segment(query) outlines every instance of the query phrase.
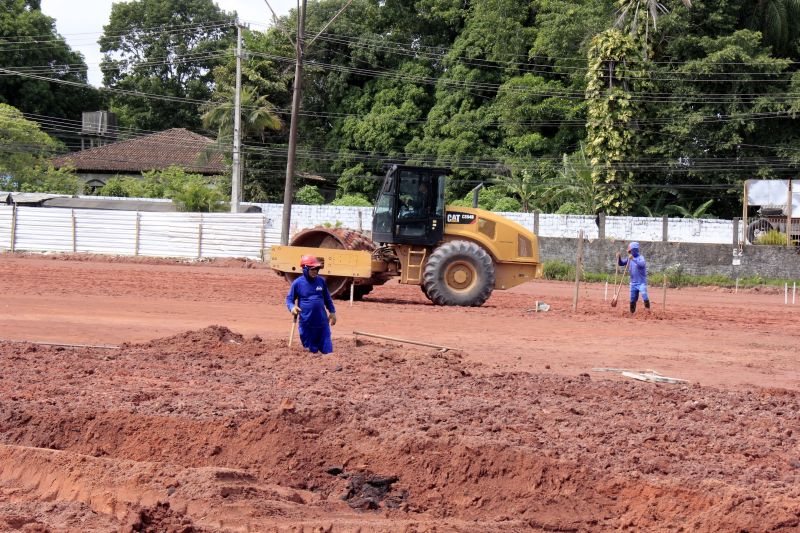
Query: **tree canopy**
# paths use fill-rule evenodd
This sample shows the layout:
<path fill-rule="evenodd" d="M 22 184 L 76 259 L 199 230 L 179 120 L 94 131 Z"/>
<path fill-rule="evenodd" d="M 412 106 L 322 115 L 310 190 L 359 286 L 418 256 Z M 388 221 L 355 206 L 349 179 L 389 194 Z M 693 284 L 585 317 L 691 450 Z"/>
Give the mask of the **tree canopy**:
<path fill-rule="evenodd" d="M 132 128 L 147 130 L 158 130 L 176 127 L 199 128 L 201 124 L 199 106 L 210 98 L 213 86 L 213 69 L 229 57 L 235 34 L 235 15 L 224 12 L 211 0 L 135 0 L 130 2 L 114 3 L 109 21 L 99 42 L 104 56 L 102 67 L 104 86 L 117 90 L 112 97 L 112 108 L 119 116 L 122 125 Z M 139 93 L 144 95 L 124 93 L 120 91 Z"/>
<path fill-rule="evenodd" d="M 82 55 L 72 50 L 55 30 L 55 19 L 42 14 L 39 0 L 0 0 L 0 68 L 5 69 L 0 74 L 0 102 L 12 106 L 25 113 L 57 118 L 78 119 L 82 111 L 95 110 L 100 104 L 100 94 L 92 88 L 75 86 L 68 83 L 87 84 L 87 67 Z"/>
<path fill-rule="evenodd" d="M 784 0 L 353 0 L 334 22 L 317 35 L 344 4 L 341 0 L 308 0 L 296 187 L 319 184 L 320 176 L 336 186 L 338 199 L 352 194 L 373 199 L 387 163 L 408 163 L 452 168 L 449 199 L 464 198 L 478 183 L 486 183 L 485 204 L 552 211 L 620 214 L 734 216 L 740 212 L 742 183 L 752 177 L 783 178 L 796 175 L 800 154 L 796 113 L 800 110 L 800 1 Z M 232 14 L 221 12 L 211 0 L 137 0 L 115 4 L 101 43 L 106 54 L 103 70 L 107 87 L 141 94 L 114 93 L 113 104 L 123 126 L 147 131 L 173 127 L 202 128 L 202 114 L 221 140 L 228 137 L 234 70 Z M 266 31 L 244 31 L 243 84 L 252 128 L 244 128 L 245 199 L 280 202 L 283 192 L 294 65 L 293 31 L 297 15 L 294 11 Z M 29 11 L 34 2 L 0 0 Z"/>
<path fill-rule="evenodd" d="M 51 157 L 65 150 L 63 144 L 42 131 L 38 123 L 25 119 L 20 111 L 13 107 L 5 104 L 0 104 L 0 189 L 13 191 L 36 192 L 45 192 L 74 194 L 80 191 L 78 179 L 68 170 L 55 170 L 49 162 Z"/>

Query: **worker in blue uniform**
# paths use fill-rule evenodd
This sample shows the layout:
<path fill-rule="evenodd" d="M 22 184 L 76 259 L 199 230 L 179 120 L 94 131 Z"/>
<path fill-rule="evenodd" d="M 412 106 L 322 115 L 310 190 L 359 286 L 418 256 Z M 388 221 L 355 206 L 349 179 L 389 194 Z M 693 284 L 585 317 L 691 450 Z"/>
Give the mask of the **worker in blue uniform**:
<path fill-rule="evenodd" d="M 299 334 L 303 347 L 313 353 L 327 354 L 333 351 L 330 326 L 336 324 L 335 308 L 325 280 L 318 274 L 322 265 L 317 257 L 311 256 L 301 256 L 301 264 L 303 275 L 293 281 L 286 299 L 286 304 L 289 310 L 295 317 L 299 317 Z"/>
<path fill-rule="evenodd" d="M 640 252 L 639 242 L 631 242 L 627 248 L 628 254 L 628 258 L 621 258 L 620 253 L 616 254 L 618 263 L 621 267 L 629 263 L 630 281 L 630 312 L 635 313 L 639 295 L 641 295 L 643 301 L 646 309 L 650 309 L 650 303 L 647 290 L 647 275 L 646 262 L 644 257 Z"/>

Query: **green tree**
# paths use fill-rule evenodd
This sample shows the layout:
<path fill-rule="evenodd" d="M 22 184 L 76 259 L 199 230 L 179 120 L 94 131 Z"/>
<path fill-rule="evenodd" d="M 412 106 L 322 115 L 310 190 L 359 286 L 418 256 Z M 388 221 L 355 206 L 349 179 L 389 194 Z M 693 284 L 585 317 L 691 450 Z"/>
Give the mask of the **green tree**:
<path fill-rule="evenodd" d="M 797 57 L 800 52 L 800 2 L 793 0 L 758 0 L 745 3 L 745 13 L 746 23 L 749 28 L 761 32 L 764 44 L 770 46 L 776 55 L 785 57 L 790 56 Z"/>
<path fill-rule="evenodd" d="M 632 171 L 624 169 L 623 165 L 635 157 L 638 138 L 633 129 L 637 108 L 631 93 L 633 79 L 642 79 L 643 75 L 637 55 L 637 45 L 634 39 L 616 29 L 610 29 L 596 36 L 589 51 L 586 97 L 588 101 L 587 118 L 587 151 L 592 168 L 592 178 L 597 188 L 596 206 L 605 213 L 613 215 L 627 214 L 635 200 L 633 187 L 634 175 Z"/>
<path fill-rule="evenodd" d="M 372 203 L 363 196 L 356 194 L 348 194 L 340 197 L 331 202 L 331 205 L 338 206 L 348 206 L 371 207 Z"/>
<path fill-rule="evenodd" d="M 537 203 L 544 206 L 544 210 L 562 212 L 568 208 L 570 214 L 591 214 L 599 211 L 597 204 L 598 188 L 593 178 L 592 169 L 585 147 L 581 145 L 579 149 L 572 154 L 562 154 L 562 167 L 554 178 L 544 180 L 537 190 Z M 564 207 L 567 204 L 569 208 Z"/>
<path fill-rule="evenodd" d="M 246 88 L 248 103 L 243 105 L 242 142 L 243 157 L 246 162 L 243 172 L 243 193 L 245 198 L 251 201 L 282 201 L 286 162 L 284 150 L 270 150 L 265 144 L 287 144 L 287 128 L 281 128 L 280 124 L 289 120 L 289 115 L 280 110 L 290 108 L 293 70 L 288 63 L 281 63 L 274 60 L 274 56 L 293 57 L 294 51 L 281 31 L 274 27 L 263 33 L 243 29 L 243 38 L 247 59 L 242 65 L 242 86 Z M 208 127 L 215 129 L 218 139 L 229 139 L 233 116 L 232 97 L 234 93 L 236 65 L 235 57 L 231 56 L 214 70 L 214 90 L 211 104 L 204 107 L 204 119 Z M 244 115 L 249 113 L 249 126 Z M 230 150 L 229 146 L 224 146 L 225 151 Z M 301 127 L 301 140 L 304 135 Z"/>
<path fill-rule="evenodd" d="M 536 197 L 537 181 L 534 175 L 526 169 L 521 171 L 513 172 L 509 175 L 499 175 L 493 181 L 499 188 L 507 194 L 512 195 L 520 201 L 522 211 L 527 212 L 531 212 L 533 199 Z"/>
<path fill-rule="evenodd" d="M 295 201 L 300 204 L 307 205 L 322 205 L 324 202 L 324 198 L 317 188 L 311 185 L 306 185 L 299 188 L 295 193 Z"/>
<path fill-rule="evenodd" d="M 111 179 L 98 191 L 98 195 L 105 196 L 149 198 L 170 198 L 184 211 L 199 212 L 222 211 L 226 209 L 225 203 L 227 196 L 222 189 L 222 183 L 226 180 L 220 176 L 207 177 L 199 174 L 188 173 L 182 168 L 173 166 L 162 170 L 156 170 L 145 172 L 141 178 L 135 177 L 116 177 Z"/>
<path fill-rule="evenodd" d="M 264 142 L 265 134 L 268 130 L 276 131 L 281 129 L 282 123 L 274 107 L 264 95 L 259 96 L 255 94 L 255 88 L 248 86 L 243 86 L 240 94 L 241 102 L 241 111 L 240 134 L 242 139 L 257 138 Z M 216 142 L 208 150 L 206 155 L 215 152 L 221 152 L 227 154 L 232 154 L 232 145 L 234 125 L 234 92 L 232 88 L 225 96 L 217 91 L 215 101 L 205 107 L 205 112 L 202 117 L 204 126 L 217 130 Z M 247 151 L 242 150 L 241 160 L 245 177 L 250 161 Z M 249 188 L 243 188 L 243 192 L 250 193 Z M 245 199 L 251 198 L 246 195 Z"/>
<path fill-rule="evenodd" d="M 241 120 L 241 137 L 260 137 L 263 141 L 265 130 L 278 130 L 282 127 L 282 123 L 276 112 L 275 108 L 264 95 L 257 96 L 253 87 L 243 86 L 240 93 L 242 113 Z M 207 106 L 205 112 L 202 116 L 204 127 L 217 130 L 217 141 L 228 147 L 232 141 L 234 125 L 234 95 L 232 89 L 225 99 L 215 101 Z"/>
<path fill-rule="evenodd" d="M 594 36 L 588 55 L 587 84 L 587 150 L 593 170 L 593 179 L 598 188 L 596 207 L 609 214 L 629 214 L 636 199 L 633 187 L 636 175 L 624 166 L 635 158 L 642 140 L 637 130 L 636 119 L 642 108 L 634 97 L 634 92 L 644 93 L 650 89 L 645 64 L 653 56 L 652 41 L 660 17 L 668 12 L 667 8 L 658 0 L 618 0 L 619 14 L 613 28 Z M 690 0 L 682 0 L 685 6 L 691 7 Z"/>
<path fill-rule="evenodd" d="M 59 83 L 59 81 L 81 84 L 87 83 L 86 65 L 82 55 L 70 49 L 63 38 L 56 32 L 54 19 L 42 13 L 39 0 L 0 0 L 0 67 L 20 74 L 12 75 L 7 72 L 0 73 L 0 102 L 10 105 L 25 113 L 78 120 L 82 111 L 97 109 L 101 101 L 99 92 L 92 88 Z M 50 78 L 57 81 L 50 81 L 40 78 Z"/>
<path fill-rule="evenodd" d="M 235 14 L 224 13 L 212 0 L 135 0 L 113 4 L 109 23 L 99 41 L 104 57 L 101 67 L 106 87 L 157 95 L 165 98 L 115 94 L 112 98 L 112 109 L 119 114 L 121 125 L 138 129 L 159 130 L 175 127 L 199 128 L 200 116 L 196 103 L 180 101 L 186 99 L 206 101 L 211 97 L 213 81 L 212 70 L 229 56 L 235 33 Z"/>
<path fill-rule="evenodd" d="M 714 198 L 709 200 L 694 208 L 687 208 L 681 205 L 671 205 L 666 208 L 666 213 L 675 214 L 683 218 L 717 218 L 709 212 L 709 209 L 714 202 Z"/>
<path fill-rule="evenodd" d="M 80 191 L 81 185 L 70 169 L 55 170 L 49 162 L 50 158 L 65 151 L 63 144 L 42 131 L 37 123 L 27 120 L 19 110 L 6 104 L 0 104 L 0 188 L 13 191 L 63 193 L 61 194 L 74 194 Z"/>

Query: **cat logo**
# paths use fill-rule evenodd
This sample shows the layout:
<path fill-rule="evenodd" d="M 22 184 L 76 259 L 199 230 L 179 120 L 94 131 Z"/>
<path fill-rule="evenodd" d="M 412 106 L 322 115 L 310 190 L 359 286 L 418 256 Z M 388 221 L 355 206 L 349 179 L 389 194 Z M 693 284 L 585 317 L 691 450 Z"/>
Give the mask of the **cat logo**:
<path fill-rule="evenodd" d="M 446 214 L 446 223 L 451 224 L 470 224 L 474 223 L 477 219 L 475 214 L 459 212 L 452 212 L 448 211 Z"/>

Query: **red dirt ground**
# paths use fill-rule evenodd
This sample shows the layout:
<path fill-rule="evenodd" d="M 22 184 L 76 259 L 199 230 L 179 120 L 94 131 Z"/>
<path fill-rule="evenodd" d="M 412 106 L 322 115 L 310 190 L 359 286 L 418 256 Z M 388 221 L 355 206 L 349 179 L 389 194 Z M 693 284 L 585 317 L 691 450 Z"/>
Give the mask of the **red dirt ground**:
<path fill-rule="evenodd" d="M 427 303 L 419 288 L 388 284 L 352 306 L 339 301 L 333 355 L 320 358 L 286 346 L 291 323 L 282 301 L 288 285 L 261 264 L 237 261 L 191 265 L 175 262 L 0 255 L 0 287 L 3 291 L 0 354 L 0 531 L 155 531 L 182 532 L 265 531 L 408 532 L 439 531 L 800 531 L 800 383 L 798 306 L 783 306 L 783 294 L 702 289 L 669 290 L 664 313 L 661 288 L 650 287 L 655 310 L 633 316 L 603 301 L 603 285 L 582 286 L 579 313 L 571 313 L 572 286 L 539 281 L 493 295 L 482 308 L 439 308 Z M 691 382 L 687 385 L 645 384 L 592 368 L 650 369 Z M 372 341 L 356 345 L 353 329 L 453 346 L 449 351 Z M 117 349 L 35 345 L 22 341 L 122 345 Z M 533 313 L 536 299 L 552 305 L 548 313 Z"/>

